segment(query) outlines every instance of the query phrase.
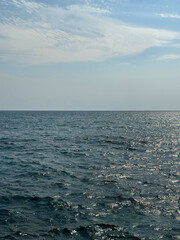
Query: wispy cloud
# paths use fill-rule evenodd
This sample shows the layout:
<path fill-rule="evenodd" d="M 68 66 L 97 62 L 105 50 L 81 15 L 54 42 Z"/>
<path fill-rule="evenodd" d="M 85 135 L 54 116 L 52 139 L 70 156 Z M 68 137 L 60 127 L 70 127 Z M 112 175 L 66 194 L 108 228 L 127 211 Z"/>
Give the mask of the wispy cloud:
<path fill-rule="evenodd" d="M 0 38 L 0 59 L 3 61 L 12 61 L 27 64 L 44 64 L 54 62 L 83 61 L 102 61 L 109 58 L 125 56 L 140 53 L 149 48 L 168 45 L 175 39 L 180 39 L 180 34 L 177 32 L 167 31 L 158 29 L 138 27 L 131 26 L 117 20 L 111 18 L 107 9 L 103 9 L 90 4 L 80 5 L 71 5 L 65 8 L 58 6 L 55 7 L 26 0 L 9 0 L 9 4 L 13 4 L 13 6 L 19 9 L 20 13 L 19 17 L 12 17 L 0 22 L 0 31 L 2 38 Z M 24 18 L 24 11 L 28 12 Z"/>
<path fill-rule="evenodd" d="M 44 6 L 45 8 L 45 5 L 30 1 L 22 0 L 12 0 L 12 2 L 16 7 L 21 8 L 24 10 L 25 10 L 29 13 L 31 13 L 35 11 L 37 11 L 42 7 Z"/>
<path fill-rule="evenodd" d="M 160 17 L 165 18 L 169 18 L 180 19 L 180 15 L 176 14 L 159 14 Z"/>
<path fill-rule="evenodd" d="M 180 59 L 180 55 L 176 54 L 169 54 L 165 55 L 158 57 L 158 60 L 176 60 Z"/>

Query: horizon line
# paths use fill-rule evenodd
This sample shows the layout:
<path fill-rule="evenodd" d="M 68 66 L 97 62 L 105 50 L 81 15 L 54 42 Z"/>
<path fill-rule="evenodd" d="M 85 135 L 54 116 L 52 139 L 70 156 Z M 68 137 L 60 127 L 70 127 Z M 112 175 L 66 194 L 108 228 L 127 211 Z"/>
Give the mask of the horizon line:
<path fill-rule="evenodd" d="M 54 110 L 50 109 L 44 109 L 46 110 L 39 109 L 35 110 L 37 109 L 7 109 L 3 110 L 3 109 L 1 110 L 0 108 L 0 112 L 180 112 L 180 110 L 161 110 L 163 109 L 159 110 L 155 110 L 151 109 L 152 110 L 144 110 L 146 109 L 140 110 L 127 110 L 129 109 L 125 110 L 121 110 L 111 109 L 113 110 L 107 109 L 106 110 L 100 109 L 96 109 L 98 110 L 93 109 L 87 110 L 88 109 L 84 109 L 80 110 L 82 109 L 77 110 L 71 109 L 73 110 L 64 110 L 52 109 Z"/>

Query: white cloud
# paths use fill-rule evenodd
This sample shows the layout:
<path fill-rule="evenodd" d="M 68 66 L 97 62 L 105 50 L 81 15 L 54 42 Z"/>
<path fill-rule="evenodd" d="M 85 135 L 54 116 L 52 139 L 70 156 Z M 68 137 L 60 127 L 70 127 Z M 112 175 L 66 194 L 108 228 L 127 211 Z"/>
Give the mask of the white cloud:
<path fill-rule="evenodd" d="M 176 54 L 170 54 L 168 55 L 169 54 L 161 56 L 157 59 L 160 60 L 176 60 L 180 59 L 180 55 Z"/>
<path fill-rule="evenodd" d="M 169 18 L 180 19 L 180 15 L 176 14 L 159 14 L 160 17 L 165 18 Z"/>
<path fill-rule="evenodd" d="M 21 8 L 25 10 L 29 13 L 32 13 L 33 11 L 37 11 L 42 7 L 44 6 L 45 8 L 45 5 L 30 1 L 22 0 L 12 0 L 12 2 L 16 7 Z"/>
<path fill-rule="evenodd" d="M 0 39 L 0 59 L 3 61 L 12 61 L 27 64 L 44 64 L 54 62 L 85 61 L 102 61 L 109 58 L 138 54 L 151 47 L 165 46 L 175 39 L 180 39 L 180 33 L 150 28 L 136 27 L 131 26 L 111 18 L 107 15 L 108 11 L 105 9 L 95 8 L 89 4 L 85 5 L 72 5 L 65 8 L 39 4 L 31 1 L 23 0 L 12 0 L 12 3 L 21 10 L 30 13 L 25 19 L 21 18 L 12 18 L 0 23 L 0 32 L 2 37 Z"/>

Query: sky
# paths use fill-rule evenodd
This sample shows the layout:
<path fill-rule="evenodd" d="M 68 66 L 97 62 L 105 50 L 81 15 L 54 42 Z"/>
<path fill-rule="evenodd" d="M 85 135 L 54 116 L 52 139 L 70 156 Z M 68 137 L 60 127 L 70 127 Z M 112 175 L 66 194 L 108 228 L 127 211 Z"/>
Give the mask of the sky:
<path fill-rule="evenodd" d="M 180 110 L 180 7 L 179 0 L 62 0 L 0 0 L 0 110 Z"/>

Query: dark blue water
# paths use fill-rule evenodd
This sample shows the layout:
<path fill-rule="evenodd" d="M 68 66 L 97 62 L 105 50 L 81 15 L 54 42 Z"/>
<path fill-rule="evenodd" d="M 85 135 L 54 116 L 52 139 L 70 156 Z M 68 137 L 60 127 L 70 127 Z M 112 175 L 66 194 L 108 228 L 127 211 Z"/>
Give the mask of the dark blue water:
<path fill-rule="evenodd" d="M 43 240 L 54 239 L 93 239 L 115 239 L 180 239 L 180 154 L 179 150 L 180 144 L 180 112 L 0 112 L 0 239 L 22 239 L 26 240 L 35 239 Z"/>

